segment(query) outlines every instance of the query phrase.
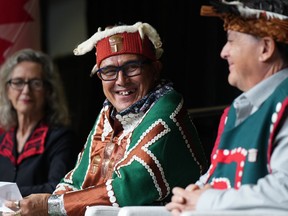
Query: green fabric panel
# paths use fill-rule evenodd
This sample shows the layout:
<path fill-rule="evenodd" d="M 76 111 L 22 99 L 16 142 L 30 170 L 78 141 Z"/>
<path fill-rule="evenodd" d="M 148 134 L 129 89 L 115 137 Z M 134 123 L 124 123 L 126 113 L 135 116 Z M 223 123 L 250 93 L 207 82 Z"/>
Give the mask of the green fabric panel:
<path fill-rule="evenodd" d="M 179 129 L 179 126 L 170 117 L 182 101 L 181 95 L 174 91 L 171 91 L 159 100 L 153 106 L 141 123 L 133 132 L 129 149 L 133 148 L 143 133 L 145 131 L 154 123 L 160 119 L 167 125 L 170 131 L 159 139 L 148 148 L 150 150 L 160 163 L 163 169 L 165 178 L 169 186 L 169 194 L 174 186 L 179 186 L 184 187 L 191 183 L 195 182 L 200 177 L 200 170 L 199 165 L 195 162 Z M 120 168 L 121 178 L 117 177 L 115 173 L 113 176 L 114 180 L 112 183 L 117 202 L 120 206 L 135 205 L 148 205 L 159 199 L 160 197 L 156 187 L 150 174 L 144 166 L 138 160 L 134 160 L 129 166 L 127 166 Z M 180 126 L 190 133 L 188 137 L 192 135 L 193 139 L 188 141 L 197 147 L 197 151 L 201 152 L 200 157 L 203 162 L 204 160 L 204 152 L 200 145 L 200 142 L 196 131 L 185 109 L 184 122 L 183 120 Z M 146 191 L 150 193 L 145 193 Z"/>
<path fill-rule="evenodd" d="M 222 149 L 232 150 L 241 147 L 248 151 L 251 149 L 257 149 L 257 161 L 248 161 L 248 154 L 245 159 L 245 162 L 241 184 L 254 184 L 261 178 L 269 173 L 267 166 L 269 162 L 268 159 L 268 148 L 270 133 L 271 122 L 272 116 L 275 112 L 277 104 L 282 103 L 288 94 L 288 79 L 286 79 L 262 105 L 259 109 L 248 118 L 234 128 L 235 120 L 235 109 L 231 106 L 228 116 L 228 118 L 218 149 Z M 235 179 L 237 175 L 236 170 L 236 162 L 226 163 L 221 162 L 217 164 L 217 168 L 209 179 L 209 183 L 214 178 L 219 178 L 224 177 L 230 180 L 231 187 L 236 187 Z"/>

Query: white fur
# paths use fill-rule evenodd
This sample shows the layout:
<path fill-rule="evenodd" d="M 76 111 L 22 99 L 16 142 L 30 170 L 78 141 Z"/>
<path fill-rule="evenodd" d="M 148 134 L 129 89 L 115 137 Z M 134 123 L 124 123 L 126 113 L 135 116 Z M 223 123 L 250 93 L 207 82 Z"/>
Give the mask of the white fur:
<path fill-rule="evenodd" d="M 157 32 L 152 26 L 147 23 L 138 22 L 133 25 L 130 26 L 126 25 L 118 26 L 108 29 L 107 28 L 103 31 L 101 31 L 101 28 L 98 28 L 98 31 L 87 40 L 78 45 L 74 50 L 74 55 L 82 55 L 90 51 L 94 48 L 98 41 L 102 40 L 102 39 L 107 37 L 118 33 L 129 32 L 133 33 L 138 31 L 140 35 L 141 38 L 143 39 L 146 34 L 147 36 L 153 44 L 156 50 L 156 58 L 160 58 L 163 52 L 162 47 L 161 49 L 162 43 L 160 37 Z"/>

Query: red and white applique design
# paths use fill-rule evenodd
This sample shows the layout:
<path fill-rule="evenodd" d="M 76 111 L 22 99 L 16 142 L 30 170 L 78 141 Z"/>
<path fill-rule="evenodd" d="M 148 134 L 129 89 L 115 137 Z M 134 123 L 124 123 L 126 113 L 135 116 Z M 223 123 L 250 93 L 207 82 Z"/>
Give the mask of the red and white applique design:
<path fill-rule="evenodd" d="M 226 189 L 231 188 L 231 185 L 233 185 L 235 189 L 238 189 L 241 185 L 241 184 L 245 162 L 247 156 L 248 151 L 245 149 L 240 147 L 235 149 L 231 150 L 224 149 L 216 150 L 215 154 L 212 157 L 212 159 L 210 167 L 208 173 L 209 178 L 214 172 L 219 163 L 225 164 L 236 163 L 235 177 L 235 181 L 234 184 L 232 184 L 231 183 L 229 179 L 225 177 L 221 177 L 213 178 L 210 184 L 215 188 L 220 189 Z"/>

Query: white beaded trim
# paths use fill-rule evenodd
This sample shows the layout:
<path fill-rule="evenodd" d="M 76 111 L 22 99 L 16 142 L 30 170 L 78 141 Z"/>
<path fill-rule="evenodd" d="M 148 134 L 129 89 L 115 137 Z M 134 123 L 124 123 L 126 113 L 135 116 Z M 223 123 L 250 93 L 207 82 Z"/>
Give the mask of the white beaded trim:
<path fill-rule="evenodd" d="M 74 187 L 73 188 L 71 184 L 64 183 L 63 181 L 63 183 L 59 183 L 56 188 L 54 192 L 53 191 L 53 195 L 55 192 L 62 191 L 66 191 L 67 189 L 68 188 L 73 191 L 75 191 L 79 190 L 78 188 Z"/>
<path fill-rule="evenodd" d="M 278 119 L 278 115 L 282 107 L 282 103 L 280 102 L 279 101 L 276 105 L 275 110 L 271 117 L 270 132 L 271 133 L 273 132 L 275 124 L 276 123 Z M 258 153 L 256 149 L 256 153 L 254 149 L 251 149 L 249 150 L 248 161 L 253 162 L 257 161 L 256 160 L 256 155 L 253 155 Z M 248 153 L 248 152 L 246 149 L 238 148 L 236 149 L 231 150 L 231 154 L 234 154 L 235 152 L 239 152 L 245 156 L 246 157 Z M 245 161 L 241 161 L 239 164 L 241 168 L 237 175 L 241 179 L 243 175 L 243 172 Z M 231 187 L 229 180 L 225 180 L 224 178 L 213 178 L 212 183 L 223 181 L 224 182 Z M 208 171 L 209 175 L 207 176 L 210 176 L 214 166 L 213 161 L 210 166 Z M 219 150 L 218 149 L 212 157 L 212 161 L 216 160 L 219 152 Z M 241 186 L 241 182 L 236 182 L 236 188 L 238 188 Z M 227 155 L 225 151 L 227 150 L 224 150 L 222 154 Z M 225 123 L 226 125 L 227 118 L 226 116 Z M 249 155 L 252 154 L 252 156 Z"/>
<path fill-rule="evenodd" d="M 230 158 L 231 162 L 236 162 L 237 166 L 238 166 L 236 171 L 235 172 L 236 177 L 235 181 L 235 187 L 236 189 L 240 187 L 241 185 L 242 176 L 246 158 L 248 154 L 247 150 L 241 147 L 240 147 L 230 150 L 227 149 L 221 150 L 218 149 L 212 157 L 211 165 L 210 166 L 208 172 L 208 179 L 212 174 L 213 173 L 217 163 L 222 162 L 221 158 L 225 159 Z M 213 184 L 218 183 L 222 182 L 223 183 L 229 188 L 231 187 L 231 183 L 230 183 L 229 179 L 228 179 L 224 177 L 220 177 L 216 178 L 213 178 L 212 183 L 210 184 L 215 185 Z"/>
<path fill-rule="evenodd" d="M 124 165 L 118 166 L 121 162 L 125 160 L 130 154 L 130 152 L 134 150 L 144 138 L 153 128 L 159 124 L 163 125 L 165 129 L 158 134 L 150 141 L 140 148 L 149 155 L 153 160 L 157 166 L 161 174 L 163 181 L 164 182 L 166 186 L 168 191 L 170 191 L 170 187 L 165 177 L 163 169 L 160 163 L 154 155 L 148 148 L 150 146 L 166 134 L 172 130 L 168 127 L 168 125 L 161 119 L 159 119 L 153 123 L 147 130 L 143 132 L 138 141 L 124 156 L 116 165 L 117 169 L 115 172 L 121 179 L 121 174 L 119 171 L 121 167 L 127 166 L 129 165 L 135 160 L 141 163 L 146 169 L 149 173 L 153 180 L 155 186 L 158 192 L 160 197 L 159 200 L 163 198 L 163 195 L 160 188 L 152 169 L 151 169 L 147 163 L 137 156 L 135 155 L 126 163 Z"/>
<path fill-rule="evenodd" d="M 119 204 L 115 201 L 117 200 L 115 196 L 114 191 L 111 189 L 113 189 L 112 184 L 113 179 L 108 179 L 105 184 L 106 184 L 106 188 L 108 197 L 109 197 L 109 201 L 110 201 L 113 207 L 119 207 Z"/>
<path fill-rule="evenodd" d="M 170 119 L 175 123 L 179 130 L 186 144 L 186 145 L 190 152 L 194 160 L 200 168 L 200 173 L 203 173 L 203 168 L 201 164 L 197 159 L 195 156 L 195 155 L 191 147 L 191 144 L 189 143 L 187 138 L 181 126 L 180 127 L 180 123 L 178 122 L 176 117 L 182 108 L 184 103 L 184 100 L 182 99 L 178 106 L 176 108 L 174 112 L 170 115 Z"/>
<path fill-rule="evenodd" d="M 123 132 L 119 138 L 118 139 L 118 144 L 119 146 L 122 142 L 122 139 L 125 137 L 135 129 L 139 124 L 143 118 L 144 114 L 145 113 L 141 112 L 137 114 L 130 113 L 124 116 L 118 115 L 116 115 L 116 117 L 121 124 L 123 128 Z"/>
<path fill-rule="evenodd" d="M 274 126 L 278 118 L 278 114 L 281 109 L 282 105 L 282 103 L 280 102 L 278 102 L 275 108 L 275 112 L 272 114 L 271 121 L 270 129 L 270 133 L 272 133 L 274 129 Z"/>
<path fill-rule="evenodd" d="M 211 182 L 212 187 L 213 185 L 219 183 L 223 183 L 224 182 L 227 188 L 227 189 L 231 188 L 230 180 L 229 179 L 225 177 L 220 177 L 222 178 L 213 178 Z"/>
<path fill-rule="evenodd" d="M 158 200 L 164 199 L 163 198 L 163 194 L 160 187 L 154 174 L 153 171 L 145 161 L 140 158 L 136 156 L 133 157 L 133 158 L 144 166 L 149 173 L 153 180 L 155 186 L 159 194 L 159 196 Z M 163 179 L 165 183 L 166 189 L 167 187 L 168 191 L 170 191 L 170 187 L 164 176 L 162 175 L 163 173 L 162 167 L 161 170 L 161 174 Z"/>
<path fill-rule="evenodd" d="M 107 137 L 107 135 L 111 133 L 113 130 L 109 122 L 107 117 L 105 116 L 103 128 L 103 132 L 101 136 L 101 141 L 104 142 L 106 137 Z"/>

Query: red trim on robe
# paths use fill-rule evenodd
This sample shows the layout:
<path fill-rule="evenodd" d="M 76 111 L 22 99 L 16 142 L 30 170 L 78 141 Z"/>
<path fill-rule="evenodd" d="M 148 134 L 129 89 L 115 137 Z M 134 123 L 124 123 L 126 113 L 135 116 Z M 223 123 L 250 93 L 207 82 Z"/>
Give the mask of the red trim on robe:
<path fill-rule="evenodd" d="M 14 148 L 13 137 L 15 132 L 15 128 L 13 128 L 8 132 L 5 135 L 0 146 L 0 154 L 10 159 L 11 162 L 16 165 L 20 164 L 23 160 L 29 157 L 43 153 L 45 149 L 44 145 L 48 130 L 48 125 L 41 123 L 32 133 L 28 140 L 25 144 L 23 150 L 19 155 L 17 159 L 16 159 L 14 154 L 13 153 L 13 146 Z"/>

